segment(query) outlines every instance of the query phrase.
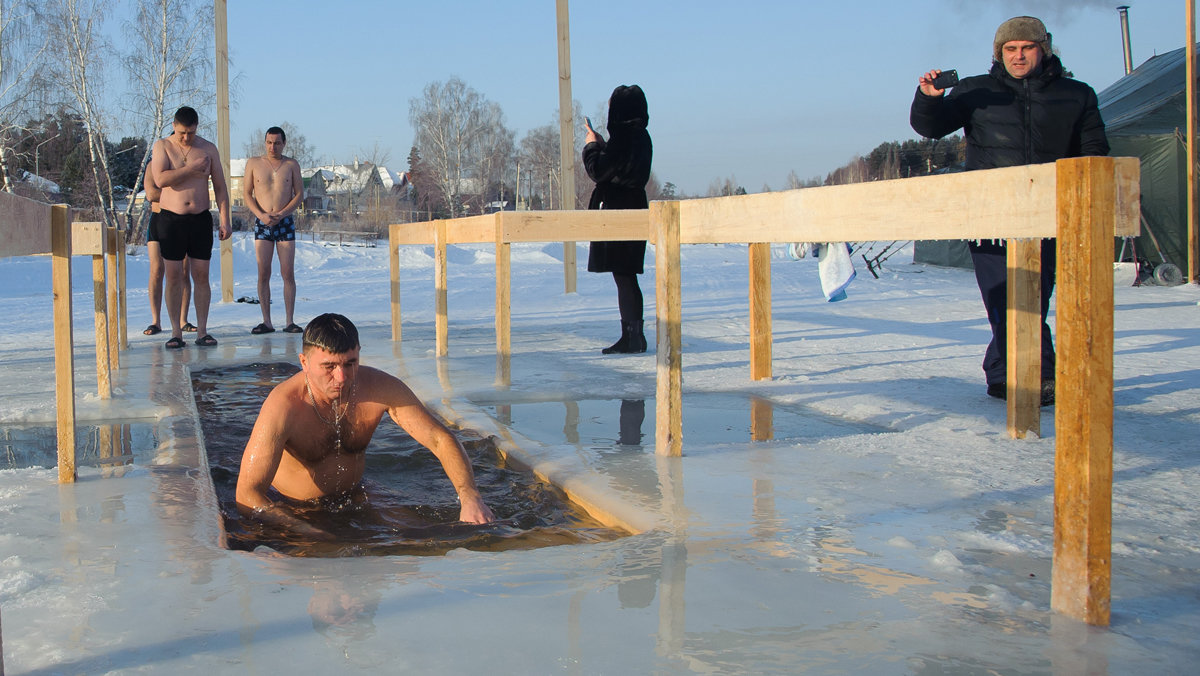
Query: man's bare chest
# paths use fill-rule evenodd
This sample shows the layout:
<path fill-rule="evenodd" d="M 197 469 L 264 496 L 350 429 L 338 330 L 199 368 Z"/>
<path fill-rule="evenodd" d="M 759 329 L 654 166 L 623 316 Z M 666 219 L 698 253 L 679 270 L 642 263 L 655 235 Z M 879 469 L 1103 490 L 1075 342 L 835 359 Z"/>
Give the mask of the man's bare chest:
<path fill-rule="evenodd" d="M 164 147 L 166 154 L 168 169 L 181 169 L 191 164 L 204 159 L 207 155 L 203 148 L 195 146 L 184 146 L 168 141 L 164 142 Z"/>
<path fill-rule="evenodd" d="M 265 160 L 259 164 L 254 173 L 254 182 L 257 188 L 276 193 L 291 188 L 293 180 L 291 171 L 287 170 L 283 163 L 275 167 Z"/>
<path fill-rule="evenodd" d="M 304 465 L 316 465 L 337 455 L 356 455 L 364 452 L 381 418 L 380 414 L 353 406 L 336 420 L 329 411 L 324 417 L 319 417 L 311 410 L 293 422 L 292 428 L 288 430 L 286 450 Z"/>

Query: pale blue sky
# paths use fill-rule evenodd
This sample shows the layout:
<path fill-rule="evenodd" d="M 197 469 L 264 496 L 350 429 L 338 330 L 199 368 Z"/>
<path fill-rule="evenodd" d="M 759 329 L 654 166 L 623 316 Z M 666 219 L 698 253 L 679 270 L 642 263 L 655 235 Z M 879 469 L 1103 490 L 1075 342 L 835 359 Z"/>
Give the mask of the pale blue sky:
<path fill-rule="evenodd" d="M 690 193 L 703 193 L 713 180 L 733 175 L 750 192 L 782 187 L 790 170 L 805 178 L 823 175 L 882 142 L 916 137 L 908 125 L 908 110 L 918 76 L 930 67 L 957 68 L 962 76 L 983 73 L 989 67 L 995 27 L 1011 16 L 1030 13 L 1045 20 L 1067 68 L 1099 92 L 1124 74 L 1116 0 L 982 2 L 978 0 L 711 1 L 571 0 L 572 93 L 589 115 L 601 109 L 615 84 L 639 83 L 649 98 L 656 175 Z M 376 144 L 390 150 L 390 165 L 404 171 L 413 136 L 408 120 L 409 102 L 428 83 L 456 76 L 502 106 L 519 140 L 528 129 L 554 122 L 558 100 L 554 2 L 550 0 L 443 0 L 436 2 L 294 0 L 284 3 L 232 0 L 227 4 L 232 76 L 239 77 L 232 116 L 232 149 L 237 157 L 252 132 L 287 119 L 303 133 L 320 158 L 343 163 Z M 1184 0 L 1129 0 L 1134 64 L 1185 45 Z"/>

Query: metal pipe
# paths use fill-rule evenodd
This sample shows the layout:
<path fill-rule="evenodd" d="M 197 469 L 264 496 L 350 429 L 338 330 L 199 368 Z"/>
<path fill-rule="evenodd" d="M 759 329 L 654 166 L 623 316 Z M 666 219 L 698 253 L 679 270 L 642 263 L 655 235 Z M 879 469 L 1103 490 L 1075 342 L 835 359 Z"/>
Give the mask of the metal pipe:
<path fill-rule="evenodd" d="M 1126 76 L 1133 71 L 1128 13 L 1129 6 L 1123 6 L 1116 7 L 1120 15 L 1125 72 Z"/>

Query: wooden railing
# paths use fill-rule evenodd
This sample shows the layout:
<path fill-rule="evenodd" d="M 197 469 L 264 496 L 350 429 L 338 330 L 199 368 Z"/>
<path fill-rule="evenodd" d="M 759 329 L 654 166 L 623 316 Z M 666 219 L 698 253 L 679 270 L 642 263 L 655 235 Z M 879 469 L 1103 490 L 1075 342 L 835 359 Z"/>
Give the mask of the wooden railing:
<path fill-rule="evenodd" d="M 681 245 L 705 243 L 750 243 L 751 379 L 771 378 L 770 243 L 961 239 L 1008 239 L 1008 431 L 1016 439 L 1031 431 L 1040 435 L 1040 238 L 1058 237 L 1055 536 L 1052 608 L 1094 624 L 1108 624 L 1111 536 L 1113 333 L 1112 237 L 1139 234 L 1139 165 L 1137 159 L 1092 157 L 1061 160 L 1056 163 L 732 197 L 652 203 L 648 211 L 501 212 L 493 215 L 390 226 L 390 243 L 393 341 L 401 339 L 398 245 L 435 245 L 436 355 L 448 354 L 447 244 L 493 242 L 496 246 L 496 327 L 499 386 L 509 385 L 510 321 L 508 245 L 514 242 L 582 241 L 647 239 L 655 243 L 657 348 L 656 453 L 678 457 L 682 453 Z"/>
<path fill-rule="evenodd" d="M 647 239 L 648 212 L 644 210 L 613 210 L 609 211 L 503 211 L 481 216 L 393 225 L 389 226 L 389 250 L 391 277 L 392 321 L 392 339 L 400 342 L 402 332 L 398 245 L 435 245 L 435 349 L 438 357 L 448 355 L 448 311 L 447 246 L 451 244 L 492 243 L 496 248 L 495 325 L 497 348 L 497 385 L 507 387 L 511 382 L 509 363 L 511 354 L 510 328 L 511 304 L 510 288 L 511 268 L 510 244 L 524 242 L 559 242 L 566 231 L 585 233 L 590 241 Z"/>
<path fill-rule="evenodd" d="M 98 396 L 103 399 L 112 397 L 111 370 L 119 367 L 119 350 L 126 345 L 124 301 L 124 232 L 100 223 L 88 222 L 71 223 L 68 206 L 50 205 L 0 192 L 0 257 L 9 257 L 50 254 L 52 258 L 52 278 L 58 471 L 60 482 L 73 482 L 76 476 L 75 399 L 70 256 L 75 255 L 91 255 L 93 259 L 93 284 L 95 311 L 96 359 Z"/>
<path fill-rule="evenodd" d="M 372 231 L 313 230 L 302 234 L 308 234 L 311 241 L 315 242 L 319 241 L 338 244 L 339 246 L 348 243 L 356 244 L 367 247 L 375 247 L 380 234 Z"/>

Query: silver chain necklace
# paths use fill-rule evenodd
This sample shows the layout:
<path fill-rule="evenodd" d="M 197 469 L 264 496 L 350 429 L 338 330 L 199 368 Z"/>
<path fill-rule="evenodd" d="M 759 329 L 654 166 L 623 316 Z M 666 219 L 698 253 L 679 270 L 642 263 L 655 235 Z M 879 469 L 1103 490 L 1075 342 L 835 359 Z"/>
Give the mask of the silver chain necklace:
<path fill-rule="evenodd" d="M 335 441 L 335 454 L 342 454 L 342 421 L 346 419 L 353 402 L 354 385 L 352 384 L 346 405 L 339 414 L 338 405 L 339 399 L 335 399 L 331 404 L 333 419 L 329 420 L 322 415 L 317 405 L 306 374 L 305 381 L 307 395 L 311 406 L 318 419 L 333 429 Z"/>

